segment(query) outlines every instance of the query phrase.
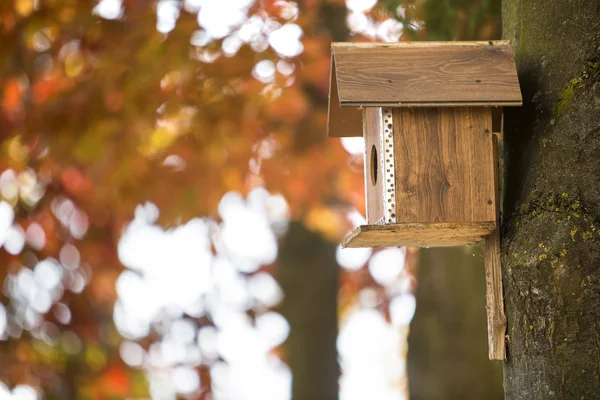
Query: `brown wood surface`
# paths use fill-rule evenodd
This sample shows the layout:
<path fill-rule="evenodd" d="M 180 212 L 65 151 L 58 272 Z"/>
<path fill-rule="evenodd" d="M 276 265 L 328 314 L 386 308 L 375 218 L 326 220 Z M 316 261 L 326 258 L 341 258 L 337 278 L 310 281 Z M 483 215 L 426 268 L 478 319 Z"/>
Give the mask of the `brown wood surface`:
<path fill-rule="evenodd" d="M 496 221 L 496 205 L 494 181 L 491 123 L 491 112 L 489 108 L 421 108 L 419 109 L 394 109 L 394 136 L 396 195 L 396 210 L 397 222 L 437 222 Z"/>
<path fill-rule="evenodd" d="M 427 247 L 443 247 L 467 245 L 477 243 L 494 230 L 497 223 L 493 221 L 485 222 L 428 223 L 413 223 L 378 225 L 363 225 L 358 227 L 347 236 L 342 243 L 343 247 L 353 248 L 360 247 L 383 247 L 404 246 Z"/>
<path fill-rule="evenodd" d="M 332 54 L 335 64 L 339 104 L 343 106 L 369 105 L 408 106 L 417 106 L 422 103 L 429 105 L 489 105 L 514 106 L 523 104 L 515 67 L 512 49 L 508 42 L 435 42 L 416 44 L 398 43 L 373 45 L 341 44 L 333 43 Z M 331 109 L 336 104 L 330 104 Z"/>
<path fill-rule="evenodd" d="M 507 325 L 507 321 L 504 310 L 504 303 L 501 266 L 500 249 L 500 233 L 498 227 L 492 233 L 485 238 L 484 252 L 484 256 L 486 283 L 486 304 L 488 336 L 488 350 L 490 360 L 504 360 L 506 357 L 506 350 L 505 338 Z M 499 203 L 500 197 L 498 142 L 496 135 L 493 135 L 493 163 L 494 169 L 496 202 Z M 497 219 L 499 222 L 499 211 L 497 211 Z"/>
<path fill-rule="evenodd" d="M 340 107 L 340 103 L 338 95 L 335 61 L 332 56 L 330 67 L 330 82 L 328 108 L 327 133 L 329 137 L 363 137 L 361 117 L 361 110 L 357 107 Z"/>
<path fill-rule="evenodd" d="M 486 281 L 486 302 L 488 337 L 488 351 L 490 360 L 504 360 L 506 357 L 505 347 L 506 349 L 505 339 L 507 323 L 506 317 L 504 311 L 504 304 L 500 255 L 500 240 L 499 229 L 495 229 L 492 233 L 485 237 L 484 254 Z"/>
<path fill-rule="evenodd" d="M 374 49 L 394 47 L 418 48 L 439 47 L 441 46 L 446 47 L 486 46 L 491 44 L 496 46 L 510 45 L 510 40 L 494 40 L 492 41 L 425 41 L 403 42 L 335 42 L 331 45 L 337 48 L 355 48 Z"/>
<path fill-rule="evenodd" d="M 502 138 L 502 134 L 503 128 L 502 130 L 503 122 L 503 108 L 501 107 L 493 107 L 491 108 L 492 116 L 492 132 L 497 135 L 501 140 Z"/>
<path fill-rule="evenodd" d="M 380 108 L 372 108 L 371 107 L 363 109 L 364 139 L 365 137 L 365 186 L 367 210 L 367 224 L 375 224 L 385 216 L 383 193 L 383 181 L 384 171 L 382 159 L 383 155 L 381 145 L 381 133 Z M 376 184 L 373 185 L 372 173 L 373 171 L 371 153 L 374 145 L 377 153 L 377 173 Z"/>

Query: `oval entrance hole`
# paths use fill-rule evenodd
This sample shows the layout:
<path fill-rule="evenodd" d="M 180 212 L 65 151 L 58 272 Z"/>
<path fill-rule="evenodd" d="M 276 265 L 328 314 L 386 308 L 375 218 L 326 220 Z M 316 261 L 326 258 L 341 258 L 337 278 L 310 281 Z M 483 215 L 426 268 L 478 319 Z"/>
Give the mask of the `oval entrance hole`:
<path fill-rule="evenodd" d="M 373 186 L 376 186 L 377 182 L 378 170 L 378 158 L 377 151 L 375 145 L 373 145 L 371 149 L 370 166 L 370 168 L 371 182 Z"/>

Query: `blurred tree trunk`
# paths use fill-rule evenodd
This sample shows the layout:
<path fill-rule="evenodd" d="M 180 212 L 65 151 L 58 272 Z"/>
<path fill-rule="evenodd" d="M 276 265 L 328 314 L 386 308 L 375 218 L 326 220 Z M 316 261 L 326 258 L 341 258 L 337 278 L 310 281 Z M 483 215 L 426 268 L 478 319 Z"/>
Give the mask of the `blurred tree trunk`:
<path fill-rule="evenodd" d="M 276 277 L 285 293 L 281 308 L 282 315 L 288 320 L 291 330 L 285 345 L 287 360 L 293 375 L 292 392 L 292 400 L 338 400 L 339 369 L 336 346 L 338 329 L 337 310 L 337 300 L 339 277 L 337 264 L 335 259 L 336 245 L 325 240 L 322 236 L 307 229 L 300 222 L 292 222 L 280 246 Z M 349 33 L 346 23 L 347 7 L 342 3 L 322 2 L 319 12 L 319 29 L 314 34 L 325 32 L 335 41 L 346 41 Z M 315 104 L 326 104 L 328 99 L 309 87 L 305 87 L 306 93 L 311 102 Z M 297 147 L 301 148 L 301 143 L 312 134 L 304 129 L 298 133 Z"/>
<path fill-rule="evenodd" d="M 286 236 L 281 244 L 277 274 L 277 278 L 284 292 L 285 297 L 282 304 L 282 314 L 289 322 L 291 329 L 288 339 L 285 345 L 287 360 L 293 374 L 292 395 L 293 400 L 336 400 L 338 396 L 338 387 L 339 369 L 336 350 L 337 322 L 338 267 L 335 260 L 336 245 L 328 242 L 319 235 L 308 230 L 299 223 L 292 223 Z"/>
<path fill-rule="evenodd" d="M 487 354 L 487 336 L 485 302 L 485 277 L 481 246 L 441 249 L 422 249 L 419 254 L 419 260 L 417 270 L 416 311 L 409 330 L 407 365 L 410 400 L 478 400 L 483 399 L 490 400 L 503 399 L 501 363 L 490 362 Z"/>
<path fill-rule="evenodd" d="M 508 324 L 508 361 L 505 365 L 505 390 L 508 399 L 598 399 L 600 395 L 600 187 L 600 0 L 503 0 L 503 37 L 512 41 L 524 100 L 523 108 L 507 110 L 505 114 L 506 182 L 503 229 L 503 273 Z"/>

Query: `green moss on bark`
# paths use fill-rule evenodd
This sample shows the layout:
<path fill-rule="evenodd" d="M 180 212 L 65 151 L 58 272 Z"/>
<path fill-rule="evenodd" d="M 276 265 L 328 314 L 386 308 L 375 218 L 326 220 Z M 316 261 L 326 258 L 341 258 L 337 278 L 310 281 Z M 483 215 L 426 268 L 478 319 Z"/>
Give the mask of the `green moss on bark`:
<path fill-rule="evenodd" d="M 561 92 L 559 101 L 555 104 L 554 111 L 554 117 L 558 118 L 571 103 L 575 94 L 576 90 L 582 88 L 582 78 L 577 77 L 572 79 L 567 87 Z"/>

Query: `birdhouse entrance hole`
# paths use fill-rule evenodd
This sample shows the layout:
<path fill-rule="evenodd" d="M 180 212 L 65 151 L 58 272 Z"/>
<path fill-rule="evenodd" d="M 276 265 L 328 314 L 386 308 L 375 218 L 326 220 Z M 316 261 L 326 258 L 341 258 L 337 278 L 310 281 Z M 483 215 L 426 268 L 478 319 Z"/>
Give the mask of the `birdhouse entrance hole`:
<path fill-rule="evenodd" d="M 378 156 L 377 151 L 375 145 L 373 145 L 371 149 L 370 166 L 370 168 L 371 182 L 373 186 L 376 186 L 377 182 L 378 168 Z"/>

